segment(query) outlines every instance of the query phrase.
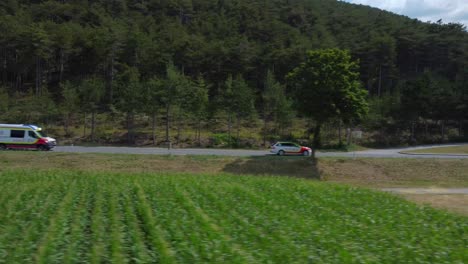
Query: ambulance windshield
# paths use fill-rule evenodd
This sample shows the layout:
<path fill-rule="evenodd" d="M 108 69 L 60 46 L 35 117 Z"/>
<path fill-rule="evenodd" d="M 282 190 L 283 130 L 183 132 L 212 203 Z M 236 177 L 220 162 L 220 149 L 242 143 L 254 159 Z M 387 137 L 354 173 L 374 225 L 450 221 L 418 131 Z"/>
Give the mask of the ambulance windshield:
<path fill-rule="evenodd" d="M 35 131 L 37 135 L 41 138 L 44 137 L 46 137 L 46 133 L 45 135 L 44 131 Z"/>

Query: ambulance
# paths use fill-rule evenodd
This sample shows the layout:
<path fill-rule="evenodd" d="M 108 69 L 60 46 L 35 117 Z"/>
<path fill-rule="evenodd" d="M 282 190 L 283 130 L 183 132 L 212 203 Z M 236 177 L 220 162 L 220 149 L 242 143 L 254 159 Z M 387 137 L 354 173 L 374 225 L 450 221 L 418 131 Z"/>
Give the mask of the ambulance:
<path fill-rule="evenodd" d="M 35 125 L 25 124 L 0 124 L 0 150 L 13 149 L 34 149 L 46 151 L 50 150 L 56 146 L 56 140 L 53 138 L 47 137 L 41 132 L 42 130 L 41 128 Z"/>

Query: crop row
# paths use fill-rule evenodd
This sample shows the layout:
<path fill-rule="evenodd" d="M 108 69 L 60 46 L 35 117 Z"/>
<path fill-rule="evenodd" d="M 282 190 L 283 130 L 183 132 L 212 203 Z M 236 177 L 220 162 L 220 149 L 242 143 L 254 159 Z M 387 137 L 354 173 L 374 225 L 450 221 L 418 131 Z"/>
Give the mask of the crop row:
<path fill-rule="evenodd" d="M 255 263 L 262 262 L 285 263 L 321 262 L 328 263 L 354 263 L 369 262 L 392 263 L 406 262 L 419 263 L 463 263 L 467 261 L 468 229 L 468 218 L 414 205 L 391 195 L 360 189 L 301 180 L 275 177 L 219 176 L 208 175 L 142 174 L 135 175 L 55 171 L 39 172 L 15 170 L 0 173 L 0 263 L 155 263 L 182 263 L 205 262 Z"/>

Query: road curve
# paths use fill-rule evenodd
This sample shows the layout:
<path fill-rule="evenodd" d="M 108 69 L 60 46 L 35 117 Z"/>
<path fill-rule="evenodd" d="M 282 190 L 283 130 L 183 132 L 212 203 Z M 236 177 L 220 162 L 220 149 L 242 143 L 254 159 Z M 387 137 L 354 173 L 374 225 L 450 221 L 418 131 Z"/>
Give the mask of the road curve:
<path fill-rule="evenodd" d="M 142 154 L 165 155 L 206 155 L 229 156 L 249 157 L 250 156 L 262 156 L 271 155 L 268 150 L 253 150 L 231 149 L 212 149 L 208 148 L 202 149 L 176 149 L 158 148 L 136 147 L 94 147 L 72 146 L 58 146 L 52 150 L 58 152 L 85 153 L 103 153 L 126 154 Z M 375 158 L 432 158 L 459 159 L 468 158 L 468 155 L 439 155 L 415 154 L 409 155 L 400 153 L 400 152 L 415 149 L 420 149 L 425 147 L 418 147 L 416 148 L 404 148 L 384 149 L 370 150 L 351 152 L 318 152 L 316 157 L 339 157 L 358 158 L 362 157 Z M 428 146 L 425 148 L 431 148 L 435 146 Z"/>

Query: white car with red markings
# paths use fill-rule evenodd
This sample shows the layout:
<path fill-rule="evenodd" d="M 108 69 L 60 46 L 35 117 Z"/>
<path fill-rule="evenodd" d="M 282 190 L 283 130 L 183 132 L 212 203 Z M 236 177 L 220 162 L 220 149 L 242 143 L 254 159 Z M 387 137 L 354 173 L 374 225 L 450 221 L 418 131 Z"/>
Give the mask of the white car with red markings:
<path fill-rule="evenodd" d="M 271 146 L 271 148 L 270 152 L 280 156 L 287 155 L 300 155 L 307 156 L 311 155 L 312 151 L 311 148 L 299 145 L 295 143 L 291 142 L 278 142 Z"/>

